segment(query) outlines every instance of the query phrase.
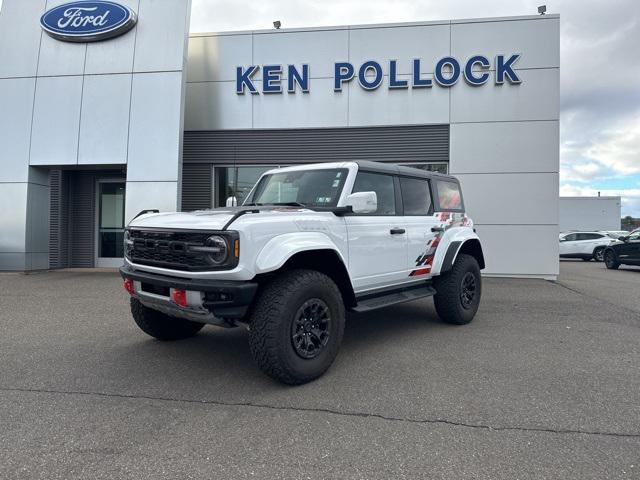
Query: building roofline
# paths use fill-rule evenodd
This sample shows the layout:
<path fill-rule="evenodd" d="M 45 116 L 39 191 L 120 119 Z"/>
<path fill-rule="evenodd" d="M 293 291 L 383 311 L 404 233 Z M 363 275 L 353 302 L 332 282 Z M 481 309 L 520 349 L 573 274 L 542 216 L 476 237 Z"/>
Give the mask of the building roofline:
<path fill-rule="evenodd" d="M 561 196 L 558 198 L 563 199 L 585 200 L 604 199 L 613 200 L 613 199 L 617 200 L 621 200 L 622 196 Z"/>
<path fill-rule="evenodd" d="M 500 22 L 530 20 L 548 20 L 561 18 L 559 14 L 546 14 L 544 15 L 533 15 L 479 18 L 459 19 L 432 21 L 425 21 L 389 23 L 361 24 L 308 27 L 292 28 L 245 30 L 213 32 L 189 32 L 189 38 L 220 36 L 261 34 L 278 34 L 323 31 L 352 30 L 390 28 L 442 25 L 450 25 L 459 24 Z"/>

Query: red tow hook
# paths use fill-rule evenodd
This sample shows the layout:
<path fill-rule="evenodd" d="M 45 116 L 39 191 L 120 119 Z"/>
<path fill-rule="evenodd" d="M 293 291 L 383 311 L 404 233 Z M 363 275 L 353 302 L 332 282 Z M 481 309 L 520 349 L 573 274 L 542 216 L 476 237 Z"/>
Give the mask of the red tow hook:
<path fill-rule="evenodd" d="M 185 290 L 181 289 L 172 289 L 171 294 L 171 298 L 173 302 L 180 306 L 184 307 L 188 307 L 187 300 L 187 295 Z"/>
<path fill-rule="evenodd" d="M 124 288 L 131 296 L 135 295 L 135 289 L 133 280 L 129 278 L 125 278 L 124 281 Z"/>

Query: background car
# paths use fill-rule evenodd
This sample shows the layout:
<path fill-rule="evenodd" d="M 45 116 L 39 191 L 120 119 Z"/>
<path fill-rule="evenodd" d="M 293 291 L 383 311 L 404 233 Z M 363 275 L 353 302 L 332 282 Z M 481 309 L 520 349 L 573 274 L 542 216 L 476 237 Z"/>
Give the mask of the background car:
<path fill-rule="evenodd" d="M 621 237 L 626 236 L 630 234 L 630 232 L 625 230 L 622 230 L 618 231 L 599 231 L 600 233 L 604 233 L 608 235 L 613 238 L 617 239 Z"/>
<path fill-rule="evenodd" d="M 559 254 L 561 258 L 580 258 L 585 261 L 589 261 L 593 259 L 597 261 L 603 261 L 603 256 L 605 248 L 615 240 L 604 232 L 566 232 L 559 235 Z"/>
<path fill-rule="evenodd" d="M 604 252 L 604 258 L 605 264 L 608 269 L 617 269 L 621 264 L 632 265 L 640 265 L 640 229 L 636 229 L 629 234 L 628 236 L 622 237 L 607 247 Z"/>

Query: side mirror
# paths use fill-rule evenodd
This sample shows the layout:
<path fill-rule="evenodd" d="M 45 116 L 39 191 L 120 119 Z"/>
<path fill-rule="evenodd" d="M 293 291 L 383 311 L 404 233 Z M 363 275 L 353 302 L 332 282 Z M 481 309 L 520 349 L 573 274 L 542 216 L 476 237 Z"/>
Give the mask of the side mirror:
<path fill-rule="evenodd" d="M 237 206 L 237 199 L 235 196 L 231 196 L 226 199 L 226 207 L 233 207 Z"/>
<path fill-rule="evenodd" d="M 353 213 L 362 214 L 375 213 L 377 210 L 377 196 L 376 192 L 371 191 L 367 192 L 359 192 L 348 195 L 346 202 L 346 206 L 351 206 Z"/>

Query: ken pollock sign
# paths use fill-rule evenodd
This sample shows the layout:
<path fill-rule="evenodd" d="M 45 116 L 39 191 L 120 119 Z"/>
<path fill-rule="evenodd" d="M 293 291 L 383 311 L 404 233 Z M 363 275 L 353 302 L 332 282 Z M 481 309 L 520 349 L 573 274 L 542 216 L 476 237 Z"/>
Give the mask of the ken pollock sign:
<path fill-rule="evenodd" d="M 521 80 L 513 67 L 520 57 L 519 53 L 507 57 L 503 55 L 496 55 L 493 66 L 487 56 L 475 55 L 462 62 L 450 56 L 440 59 L 433 69 L 433 75 L 428 76 L 421 73 L 422 67 L 420 59 L 413 59 L 411 66 L 411 75 L 399 75 L 397 60 L 391 60 L 386 64 L 371 60 L 363 62 L 358 68 L 349 62 L 335 62 L 334 67 L 334 91 L 340 92 L 345 84 L 352 81 L 357 75 L 357 83 L 365 90 L 375 90 L 385 83 L 384 76 L 388 76 L 387 85 L 389 89 L 409 89 L 430 88 L 436 85 L 443 87 L 453 87 L 462 77 L 470 86 L 481 86 L 488 82 L 493 72 L 494 84 L 520 84 Z M 295 93 L 299 90 L 305 93 L 310 92 L 311 87 L 310 66 L 303 63 L 299 69 L 294 65 L 272 65 L 236 67 L 236 94 L 243 94 L 247 91 L 253 94 L 282 93 L 285 87 L 288 93 Z M 263 79 L 254 81 L 254 78 L 261 69 Z"/>
<path fill-rule="evenodd" d="M 59 40 L 74 42 L 88 42 L 108 39 L 122 34 L 133 28 L 137 21 L 136 14 L 129 8 L 110 1 L 79 1 L 60 5 L 45 12 L 40 19 L 41 27 L 51 36 Z"/>

